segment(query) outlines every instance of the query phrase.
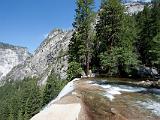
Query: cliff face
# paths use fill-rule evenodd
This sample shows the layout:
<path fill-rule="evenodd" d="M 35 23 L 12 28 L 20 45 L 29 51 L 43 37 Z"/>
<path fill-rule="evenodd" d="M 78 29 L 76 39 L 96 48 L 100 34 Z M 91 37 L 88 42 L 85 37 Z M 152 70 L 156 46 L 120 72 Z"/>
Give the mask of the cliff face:
<path fill-rule="evenodd" d="M 15 46 L 3 43 L 0 43 L 0 80 L 7 74 L 10 72 L 13 67 L 21 63 L 23 63 L 26 59 L 28 57 L 31 55 L 27 50 L 27 48 L 19 47 L 20 46 Z"/>
<path fill-rule="evenodd" d="M 67 61 L 68 61 L 67 56 L 68 45 L 70 40 L 72 36 L 73 31 L 64 31 L 60 30 L 56 29 L 58 30 L 53 30 L 41 44 L 37 50 L 36 50 L 34 55 L 26 60 L 26 61 L 13 68 L 11 72 L 5 77 L 5 79 L 20 80 L 21 80 L 25 77 L 30 77 L 35 76 L 40 77 L 40 84 L 43 84 L 46 80 L 52 69 L 53 71 L 59 75 L 60 75 L 61 79 L 65 79 L 67 77 L 66 75 L 66 71 L 68 66 Z"/>
<path fill-rule="evenodd" d="M 136 14 L 139 12 L 143 11 L 145 4 L 137 2 L 132 2 L 134 3 L 125 3 L 124 5 L 126 9 L 126 12 L 124 12 L 131 15 Z"/>

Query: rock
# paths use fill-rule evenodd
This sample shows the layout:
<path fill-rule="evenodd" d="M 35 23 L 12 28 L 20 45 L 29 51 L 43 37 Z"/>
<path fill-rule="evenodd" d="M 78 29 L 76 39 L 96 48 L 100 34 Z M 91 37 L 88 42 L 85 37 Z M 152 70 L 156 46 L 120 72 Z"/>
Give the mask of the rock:
<path fill-rule="evenodd" d="M 157 72 L 156 68 L 151 68 L 151 70 L 152 74 L 157 75 L 158 75 L 158 70 Z"/>
<path fill-rule="evenodd" d="M 140 76 L 142 78 L 152 78 L 156 79 L 160 78 L 160 74 L 159 76 L 158 72 L 156 68 L 152 68 L 144 66 L 141 66 L 138 70 L 137 74 L 138 72 L 138 76 Z"/>
<path fill-rule="evenodd" d="M 135 84 L 139 86 L 151 88 L 160 88 L 160 80 L 156 81 L 153 81 L 148 80 L 144 81 L 136 82 Z"/>
<path fill-rule="evenodd" d="M 24 62 L 13 68 L 11 72 L 8 73 L 4 80 L 8 79 L 11 80 L 11 79 L 16 80 L 21 80 L 25 78 L 23 77 L 29 77 L 36 76 L 40 78 L 40 80 L 39 84 L 44 84 L 47 79 L 48 75 L 50 74 L 52 70 L 57 74 L 61 76 L 60 77 L 61 79 L 65 79 L 67 76 L 66 72 L 68 67 L 68 58 L 67 54 L 68 48 L 69 43 L 72 36 L 73 31 L 72 30 L 68 31 L 64 31 L 57 29 L 56 29 L 52 31 L 47 37 L 40 45 L 35 52 L 35 54 Z"/>
<path fill-rule="evenodd" d="M 9 44 L 3 43 L 0 42 L 0 80 L 8 74 L 11 70 L 11 69 L 19 64 L 23 63 L 27 58 L 31 56 L 31 54 L 26 50 L 28 49 L 24 47 L 14 46 Z"/>
<path fill-rule="evenodd" d="M 145 5 L 141 3 L 137 2 L 133 2 L 129 3 L 126 3 L 124 4 L 126 9 L 126 12 L 124 12 L 131 15 L 136 14 L 141 11 L 143 11 Z"/>
<path fill-rule="evenodd" d="M 81 78 L 86 78 L 87 77 L 84 71 L 82 71 L 81 74 Z"/>

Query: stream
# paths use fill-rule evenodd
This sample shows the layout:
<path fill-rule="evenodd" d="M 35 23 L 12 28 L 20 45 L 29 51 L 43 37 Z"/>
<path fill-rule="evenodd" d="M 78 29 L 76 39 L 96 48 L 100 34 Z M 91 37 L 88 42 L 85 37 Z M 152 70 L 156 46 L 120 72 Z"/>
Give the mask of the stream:
<path fill-rule="evenodd" d="M 101 95 L 105 96 L 108 101 L 109 103 L 110 101 L 111 108 L 115 108 L 118 112 L 130 120 L 160 120 L 160 89 L 152 88 L 146 88 L 130 85 L 132 84 L 123 84 L 122 82 L 118 82 L 114 80 L 106 79 L 98 79 L 93 82 L 91 82 L 92 85 L 100 87 L 104 89 L 104 91 L 100 93 Z"/>

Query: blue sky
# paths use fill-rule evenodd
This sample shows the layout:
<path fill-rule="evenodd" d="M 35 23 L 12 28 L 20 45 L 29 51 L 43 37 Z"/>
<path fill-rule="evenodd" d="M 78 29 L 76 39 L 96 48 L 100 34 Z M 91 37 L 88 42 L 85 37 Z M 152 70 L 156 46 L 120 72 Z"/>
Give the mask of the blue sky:
<path fill-rule="evenodd" d="M 75 9 L 75 0 L 0 0 L 0 42 L 3 42 L 21 46 L 28 47 L 29 51 L 32 52 L 35 50 L 44 39 L 44 36 L 52 30 L 52 29 L 57 28 L 67 29 L 72 28 L 72 23 L 74 19 Z M 96 5 L 94 9 L 98 9 L 101 0 L 95 0 Z"/>

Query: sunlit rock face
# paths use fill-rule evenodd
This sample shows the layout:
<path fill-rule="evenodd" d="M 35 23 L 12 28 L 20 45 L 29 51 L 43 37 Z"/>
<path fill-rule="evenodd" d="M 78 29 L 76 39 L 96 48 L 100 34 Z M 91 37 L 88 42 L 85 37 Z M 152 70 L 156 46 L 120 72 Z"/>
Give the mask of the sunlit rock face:
<path fill-rule="evenodd" d="M 126 13 L 132 15 L 133 14 L 137 14 L 139 12 L 143 11 L 145 5 L 141 3 L 135 2 L 133 3 L 126 3 L 124 4 L 126 9 Z"/>
<path fill-rule="evenodd" d="M 19 64 L 23 63 L 26 59 L 28 57 L 31 55 L 27 50 L 27 48 L 20 47 L 7 44 L 3 43 L 0 43 L 0 80 L 10 72 L 12 68 Z"/>
<path fill-rule="evenodd" d="M 149 6 L 148 5 L 150 6 L 151 4 L 151 0 L 122 0 L 122 2 L 124 5 L 126 9 L 126 12 L 124 12 L 131 15 L 136 14 L 139 12 L 143 11 L 145 5 Z"/>
<path fill-rule="evenodd" d="M 72 36 L 73 31 L 64 31 L 57 29 L 56 29 L 51 32 L 50 33 L 47 37 L 40 45 L 35 52 L 33 56 L 26 60 L 24 63 L 20 64 L 12 69 L 12 71 L 7 75 L 5 79 L 21 80 L 25 77 L 29 77 L 36 76 L 40 78 L 40 84 L 44 84 L 47 79 L 47 78 L 51 71 L 52 70 L 59 75 L 61 79 L 65 79 L 67 77 L 66 73 L 68 66 L 68 60 L 67 53 L 69 42 Z"/>
<path fill-rule="evenodd" d="M 128 3 L 139 2 L 144 3 L 151 2 L 151 0 L 122 0 L 123 3 Z"/>

